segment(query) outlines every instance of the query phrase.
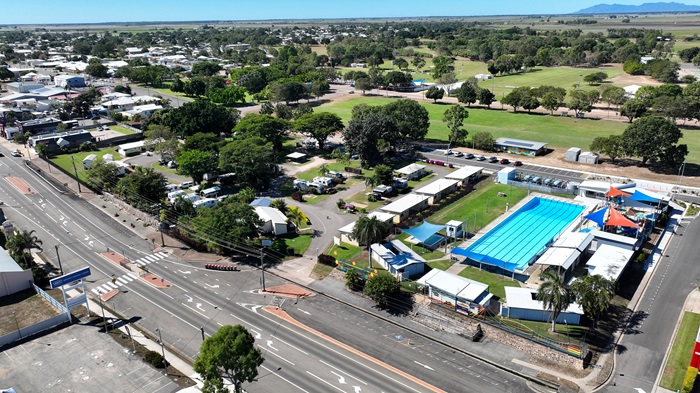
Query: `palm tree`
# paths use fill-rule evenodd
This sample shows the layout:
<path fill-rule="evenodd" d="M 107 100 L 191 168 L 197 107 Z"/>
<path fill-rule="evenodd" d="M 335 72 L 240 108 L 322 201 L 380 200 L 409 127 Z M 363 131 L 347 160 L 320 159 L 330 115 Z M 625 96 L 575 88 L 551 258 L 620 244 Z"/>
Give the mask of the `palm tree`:
<path fill-rule="evenodd" d="M 291 205 L 287 210 L 287 214 L 286 215 L 289 221 L 295 225 L 295 231 L 298 231 L 299 227 L 303 222 L 307 222 L 308 220 L 307 216 L 298 208 Z"/>
<path fill-rule="evenodd" d="M 319 167 L 318 172 L 321 176 L 325 176 L 329 171 L 329 168 L 327 164 L 323 164 Z"/>
<path fill-rule="evenodd" d="M 283 214 L 287 215 L 289 209 L 284 199 L 280 198 L 278 198 L 271 201 L 270 206 L 271 207 L 278 209 Z"/>
<path fill-rule="evenodd" d="M 550 311 L 550 317 L 552 324 L 552 332 L 554 332 L 556 320 L 562 311 L 569 307 L 573 299 L 572 293 L 564 282 L 564 277 L 553 270 L 549 270 L 542 273 L 539 278 L 544 281 L 538 290 L 536 296 L 537 300 L 543 301 L 544 308 Z"/>
<path fill-rule="evenodd" d="M 255 191 L 251 188 L 245 188 L 241 190 L 240 190 L 237 196 L 238 196 L 239 200 L 245 203 L 251 203 L 255 198 Z"/>
<path fill-rule="evenodd" d="M 571 289 L 577 301 L 581 306 L 586 314 L 591 318 L 594 327 L 598 318 L 609 306 L 614 294 L 613 288 L 614 284 L 612 281 L 598 274 L 590 276 L 587 276 L 577 280 L 572 284 Z"/>
<path fill-rule="evenodd" d="M 375 216 L 370 217 L 363 215 L 356 221 L 350 238 L 357 240 L 360 245 L 366 245 L 369 253 L 369 267 L 372 268 L 371 247 L 372 244 L 382 241 L 385 237 L 387 233 L 387 227 L 385 223 L 381 221 Z"/>
<path fill-rule="evenodd" d="M 34 248 L 42 249 L 40 247 L 43 243 L 35 234 L 35 230 L 27 231 L 26 229 L 16 233 L 7 241 L 6 246 L 13 259 L 18 260 L 23 260 L 25 265 L 30 269 L 32 266 L 31 249 Z"/>
<path fill-rule="evenodd" d="M 371 176 L 367 176 L 365 179 L 365 185 L 371 189 L 372 189 L 378 185 L 379 184 L 379 180 L 377 176 L 373 175 Z"/>

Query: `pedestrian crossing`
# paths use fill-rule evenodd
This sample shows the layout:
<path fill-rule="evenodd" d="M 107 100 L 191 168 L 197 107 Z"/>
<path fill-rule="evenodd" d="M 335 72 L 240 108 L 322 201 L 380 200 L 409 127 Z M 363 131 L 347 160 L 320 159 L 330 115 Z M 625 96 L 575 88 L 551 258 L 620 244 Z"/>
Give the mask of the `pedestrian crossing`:
<path fill-rule="evenodd" d="M 158 252 L 151 255 L 148 255 L 138 259 L 132 261 L 132 263 L 136 264 L 138 266 L 144 266 L 153 262 L 163 259 L 169 255 L 165 252 Z"/>
<path fill-rule="evenodd" d="M 91 289 L 92 292 L 98 296 L 104 294 L 125 285 L 139 278 L 135 273 L 127 273 L 103 284 Z M 132 263 L 140 267 L 165 258 L 169 255 L 165 252 L 158 252 L 132 261 Z"/>

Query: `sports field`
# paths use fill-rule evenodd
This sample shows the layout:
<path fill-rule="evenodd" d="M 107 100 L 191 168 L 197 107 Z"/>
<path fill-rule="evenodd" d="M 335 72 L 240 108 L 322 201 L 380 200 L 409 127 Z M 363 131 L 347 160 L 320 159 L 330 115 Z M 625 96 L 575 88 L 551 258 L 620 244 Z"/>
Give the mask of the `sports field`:
<path fill-rule="evenodd" d="M 469 117 L 465 122 L 466 129 L 471 133 L 482 131 L 490 132 L 495 138 L 502 137 L 507 137 L 547 142 L 550 148 L 559 149 L 567 149 L 574 146 L 586 150 L 596 137 L 622 133 L 629 124 L 604 120 L 582 119 L 576 120 L 570 117 L 564 117 L 496 110 L 491 110 L 475 108 L 468 108 Z M 351 117 L 351 112 L 353 107 L 360 104 L 375 105 L 384 105 L 395 99 L 373 96 L 359 96 L 349 100 L 322 105 L 315 112 L 324 111 L 334 113 L 340 116 L 346 124 Z M 447 141 L 448 137 L 448 128 L 442 121 L 443 114 L 450 104 L 420 103 L 428 110 L 430 118 L 430 126 L 427 138 Z M 690 152 L 687 158 L 687 162 L 700 163 L 700 130 L 683 130 L 685 136 L 680 142 L 687 144 Z M 497 103 L 492 107 L 499 108 L 501 104 Z"/>

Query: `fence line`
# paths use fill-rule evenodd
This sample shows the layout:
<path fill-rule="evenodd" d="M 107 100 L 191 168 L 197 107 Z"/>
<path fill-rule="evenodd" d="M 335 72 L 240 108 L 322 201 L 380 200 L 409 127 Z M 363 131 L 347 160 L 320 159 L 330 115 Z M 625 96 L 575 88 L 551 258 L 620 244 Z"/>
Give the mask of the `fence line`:
<path fill-rule="evenodd" d="M 34 284 L 32 284 L 36 292 L 45 299 L 52 305 L 60 312 L 65 314 L 69 312 L 69 310 L 62 304 L 47 293 L 40 288 Z"/>

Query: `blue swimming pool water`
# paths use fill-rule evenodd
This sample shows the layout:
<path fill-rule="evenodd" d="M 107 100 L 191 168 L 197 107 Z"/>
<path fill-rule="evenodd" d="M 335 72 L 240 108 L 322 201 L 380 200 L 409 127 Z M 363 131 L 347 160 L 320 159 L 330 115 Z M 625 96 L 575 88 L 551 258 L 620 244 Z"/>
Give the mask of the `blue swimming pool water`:
<path fill-rule="evenodd" d="M 503 268 L 509 271 L 523 271 L 534 256 L 548 243 L 573 221 L 583 210 L 584 206 L 536 197 L 516 211 L 466 249 L 455 248 L 452 253 L 465 256 L 471 259 Z"/>

